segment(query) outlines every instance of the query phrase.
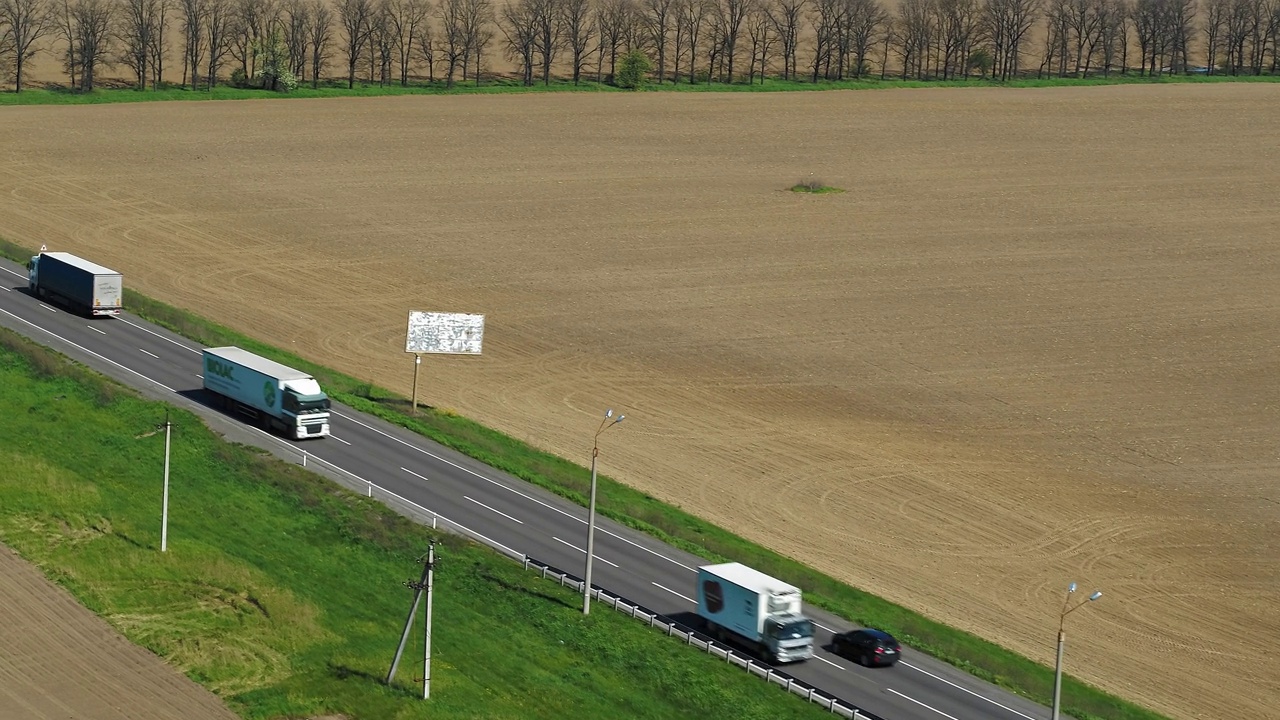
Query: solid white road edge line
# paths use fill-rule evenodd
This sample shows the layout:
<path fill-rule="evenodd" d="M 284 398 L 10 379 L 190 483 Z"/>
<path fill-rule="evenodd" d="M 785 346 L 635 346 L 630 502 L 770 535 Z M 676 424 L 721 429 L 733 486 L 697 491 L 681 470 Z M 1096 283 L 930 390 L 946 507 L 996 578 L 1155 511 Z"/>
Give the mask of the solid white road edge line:
<path fill-rule="evenodd" d="M 190 352 L 197 354 L 201 354 L 201 350 L 192 348 L 187 346 L 182 343 L 167 337 L 138 324 L 127 320 L 120 316 L 116 316 L 117 320 L 146 332 L 160 339 L 164 340 L 180 347 Z"/>
<path fill-rule="evenodd" d="M 658 588 L 674 595 L 691 603 L 697 604 L 695 600 L 684 595 L 669 588 L 655 582 L 651 582 L 651 584 Z"/>
<path fill-rule="evenodd" d="M 565 545 L 585 555 L 585 550 L 557 537 L 553 536 L 552 539 Z M 597 554 L 592 556 L 596 559 L 618 569 L 618 565 L 601 557 Z"/>
<path fill-rule="evenodd" d="M 930 706 L 895 690 L 891 688 L 886 688 L 887 691 L 894 694 L 934 712 L 950 720 L 958 720 L 958 718 Z"/>
<path fill-rule="evenodd" d="M 467 500 L 488 510 L 511 520 L 519 524 L 524 524 L 523 521 L 476 500 L 468 496 L 463 495 L 463 499 Z"/>
<path fill-rule="evenodd" d="M 0 267 L 0 269 L 13 275 L 17 277 L 27 279 L 29 280 L 29 276 L 25 276 L 19 273 L 10 270 L 6 268 Z"/>
<path fill-rule="evenodd" d="M 135 370 L 84 347 L 53 332 L 20 317 L 6 310 L 0 309 L 5 314 L 62 341 L 67 344 L 144 379 L 172 393 L 177 391 Z"/>
<path fill-rule="evenodd" d="M 513 493 L 582 524 L 587 524 L 587 520 L 581 518 L 522 492 L 412 444 L 357 419 L 336 411 L 331 411 L 335 415 L 351 421 L 389 439 L 492 484 Z M 604 528 L 598 528 L 602 532 L 648 553 L 692 572 L 697 572 L 694 568 L 664 555 Z"/>
<path fill-rule="evenodd" d="M 977 697 L 1018 716 L 1031 720 L 1037 720 L 1034 716 L 1028 715 L 984 696 L 976 692 L 921 668 L 900 660 L 898 664 L 929 676 L 939 681 Z"/>

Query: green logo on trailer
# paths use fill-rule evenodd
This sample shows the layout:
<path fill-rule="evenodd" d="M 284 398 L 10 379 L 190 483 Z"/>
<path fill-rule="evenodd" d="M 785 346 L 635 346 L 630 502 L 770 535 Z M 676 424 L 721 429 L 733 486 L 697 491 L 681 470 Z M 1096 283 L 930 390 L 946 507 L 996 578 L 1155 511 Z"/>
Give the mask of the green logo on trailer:
<path fill-rule="evenodd" d="M 273 406 L 276 398 L 276 389 L 274 385 L 271 381 L 267 381 L 264 385 L 263 396 L 265 403 L 269 406 Z"/>
<path fill-rule="evenodd" d="M 211 356 L 206 356 L 206 373 L 229 380 L 234 380 L 233 373 L 234 366 L 219 360 Z"/>

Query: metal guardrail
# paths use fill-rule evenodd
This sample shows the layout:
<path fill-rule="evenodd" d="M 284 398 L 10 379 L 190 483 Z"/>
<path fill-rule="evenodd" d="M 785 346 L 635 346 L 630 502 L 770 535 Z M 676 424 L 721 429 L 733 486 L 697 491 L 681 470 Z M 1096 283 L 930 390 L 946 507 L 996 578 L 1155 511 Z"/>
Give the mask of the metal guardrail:
<path fill-rule="evenodd" d="M 594 586 L 591 594 L 596 603 L 607 606 L 671 637 L 676 638 L 748 673 L 841 717 L 851 720 L 886 720 L 881 717 L 825 693 L 817 688 L 782 671 L 721 645 L 696 630 L 638 604 Z M 553 580 L 563 587 L 572 587 L 580 593 L 584 583 L 582 579 L 519 552 L 338 466 L 308 453 L 303 449 L 300 464 L 307 468 L 310 461 L 329 471 L 324 473 L 343 486 L 377 500 L 409 519 L 468 538 L 494 549 L 523 566 L 525 570 L 539 573 L 543 579 Z"/>

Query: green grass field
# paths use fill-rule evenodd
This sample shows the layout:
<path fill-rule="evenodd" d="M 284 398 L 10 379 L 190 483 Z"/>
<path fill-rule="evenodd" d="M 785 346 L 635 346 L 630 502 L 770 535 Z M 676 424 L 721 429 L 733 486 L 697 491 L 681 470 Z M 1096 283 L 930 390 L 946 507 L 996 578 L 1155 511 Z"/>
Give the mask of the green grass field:
<path fill-rule="evenodd" d="M 99 88 L 85 94 L 62 87 L 44 88 L 26 88 L 18 94 L 10 86 L 0 92 L 0 105 L 88 104 L 161 101 L 239 100 L 261 98 L 307 98 L 458 94 L 495 94 L 561 92 L 629 92 L 607 84 L 584 79 L 578 86 L 564 79 L 553 79 L 549 85 L 537 84 L 527 87 L 504 76 L 483 79 L 478 85 L 472 81 L 456 83 L 453 88 L 446 88 L 443 82 L 412 81 L 406 88 L 396 84 L 383 85 L 357 80 L 352 89 L 346 83 L 328 80 L 314 90 L 307 84 L 287 93 L 220 85 L 211 91 L 203 88 L 195 90 L 170 85 L 156 89 Z M 753 83 L 647 83 L 641 88 L 641 92 L 778 92 L 942 87 L 953 88 L 978 87 L 1009 87 L 1016 88 L 1146 84 L 1245 82 L 1278 82 L 1280 75 L 1243 76 L 1165 75 L 1155 77 L 1116 74 L 1108 77 L 1068 78 L 1046 78 L 1024 77 L 1002 82 L 978 78 L 963 80 L 905 80 L 873 77 L 855 80 L 831 81 L 784 80 L 773 78 Z"/>
<path fill-rule="evenodd" d="M 450 536 L 440 536 L 434 612 L 431 701 L 422 702 L 413 678 L 422 676 L 420 631 L 415 633 L 392 688 L 382 685 L 412 593 L 400 583 L 417 575 L 431 532 L 327 481 L 249 448 L 225 444 L 190 413 L 174 410 L 169 547 L 159 553 L 163 434 L 154 431 L 168 409 L 0 328 L 0 497 L 0 538 L 124 633 L 224 698 L 232 709 L 248 718 L 298 717 L 335 712 L 354 718 L 795 718 L 824 716 L 820 709 L 613 611 L 581 616 L 579 595 L 527 572 L 505 557 Z"/>

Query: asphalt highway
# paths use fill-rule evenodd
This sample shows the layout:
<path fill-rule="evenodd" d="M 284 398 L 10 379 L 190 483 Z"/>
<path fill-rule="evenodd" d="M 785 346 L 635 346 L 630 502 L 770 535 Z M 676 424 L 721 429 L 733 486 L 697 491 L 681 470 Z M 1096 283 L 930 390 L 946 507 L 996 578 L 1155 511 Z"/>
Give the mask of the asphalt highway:
<path fill-rule="evenodd" d="M 201 388 L 201 348 L 193 342 L 126 313 L 114 318 L 86 319 L 29 295 L 25 267 L 0 260 L 0 324 L 134 387 L 144 394 L 198 412 L 212 428 L 233 440 L 257 445 L 295 463 L 305 455 L 309 467 L 357 488 L 374 485 L 371 495 L 385 499 L 387 491 L 426 509 L 446 526 L 581 577 L 585 565 L 586 509 L 385 422 L 334 403 L 331 438 L 290 442 L 264 433 L 212 408 Z M 816 607 L 805 606 L 818 628 L 815 658 L 779 669 L 846 703 L 890 720 L 1036 720 L 1049 717 L 1049 710 L 906 647 L 895 667 L 868 669 L 826 651 L 832 634 L 855 626 Z M 696 568 L 705 561 L 597 515 L 593 585 L 679 621 L 693 615 Z M 180 477 L 173 477 L 170 513 L 182 513 Z M 596 603 L 591 612 L 613 612 Z M 388 578 L 397 585 L 406 578 Z"/>

